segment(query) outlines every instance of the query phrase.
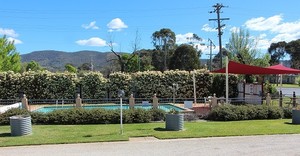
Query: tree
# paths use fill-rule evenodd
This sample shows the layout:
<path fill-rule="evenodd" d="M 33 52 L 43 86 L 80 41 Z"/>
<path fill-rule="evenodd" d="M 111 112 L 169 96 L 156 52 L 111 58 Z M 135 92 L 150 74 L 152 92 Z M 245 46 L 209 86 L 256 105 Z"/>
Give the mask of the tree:
<path fill-rule="evenodd" d="M 285 46 L 286 48 L 287 43 L 284 41 L 283 41 L 276 43 L 272 43 L 268 49 L 268 52 L 271 56 L 270 63 L 271 65 L 278 64 L 279 64 L 281 59 L 283 59 L 286 53 Z"/>
<path fill-rule="evenodd" d="M 280 63 L 280 60 L 284 58 L 286 54 L 289 54 L 292 68 L 300 69 L 300 52 L 299 54 L 300 48 L 300 39 L 292 41 L 291 41 L 287 43 L 284 41 L 283 41 L 276 43 L 272 43 L 269 48 L 268 51 L 271 56 L 270 64 L 276 64 Z"/>
<path fill-rule="evenodd" d="M 111 40 L 108 44 L 109 48 L 110 46 L 110 50 L 116 57 L 116 59 L 107 60 L 110 61 L 117 61 L 117 62 L 120 66 L 121 73 L 122 72 L 126 72 L 128 71 L 127 67 L 128 69 L 127 65 L 131 64 L 132 65 L 131 63 L 135 61 L 132 60 L 136 57 L 137 54 L 135 53 L 138 49 L 139 44 L 140 42 L 140 38 L 137 29 L 136 34 L 135 41 L 134 41 L 132 46 L 133 48 L 133 53 L 129 55 L 125 54 L 121 54 L 114 51 L 114 47 L 113 46 L 114 44 Z M 137 61 L 138 69 L 139 71 L 139 57 L 137 57 Z"/>
<path fill-rule="evenodd" d="M 169 68 L 167 67 L 169 58 L 171 57 L 175 47 L 176 39 L 175 33 L 170 29 L 166 28 L 164 28 L 157 31 L 155 31 L 152 35 L 152 42 L 156 50 L 160 51 L 160 53 L 164 53 L 164 57 L 163 61 L 164 66 L 164 70 L 166 70 Z M 156 56 L 160 56 L 162 55 L 158 55 Z"/>
<path fill-rule="evenodd" d="M 139 55 L 139 71 L 143 71 L 152 70 L 156 68 L 152 65 L 153 61 L 152 56 L 154 50 L 148 49 L 142 49 L 134 52 L 138 57 Z"/>
<path fill-rule="evenodd" d="M 2 36 L 4 37 L 0 38 L 0 71 L 9 71 L 20 72 L 21 68 L 21 59 L 19 53 L 17 52 L 13 41 L 8 41 L 6 37 L 7 36 Z"/>
<path fill-rule="evenodd" d="M 31 60 L 33 61 L 31 61 L 25 65 L 25 70 L 28 71 L 37 71 L 44 70 L 38 62 Z"/>
<path fill-rule="evenodd" d="M 227 50 L 229 51 L 228 55 L 229 59 L 234 60 L 243 64 L 254 65 L 260 64 L 266 66 L 270 65 L 269 64 L 269 60 L 261 59 L 258 60 L 262 61 L 268 61 L 266 62 L 261 62 L 257 61 L 258 59 L 258 57 L 262 57 L 267 59 L 269 54 L 265 54 L 265 56 L 258 56 L 259 55 L 259 51 L 256 49 L 257 43 L 254 39 L 251 39 L 249 32 L 242 29 L 238 29 L 240 30 L 234 31 L 232 32 L 231 37 L 229 40 L 229 42 L 227 45 Z"/>
<path fill-rule="evenodd" d="M 71 73 L 77 73 L 77 71 L 76 67 L 75 67 L 71 64 L 69 63 L 65 65 L 65 70 Z"/>
<path fill-rule="evenodd" d="M 170 69 L 176 69 L 185 70 L 192 71 L 190 70 L 196 69 L 200 67 L 200 62 L 199 58 L 200 56 L 200 52 L 196 50 L 193 46 L 186 44 L 182 44 L 175 50 L 174 55 L 171 57 L 170 62 Z"/>
<path fill-rule="evenodd" d="M 130 54 L 122 54 L 121 56 L 123 60 L 127 60 L 125 61 L 125 65 L 126 69 L 125 67 L 124 72 L 135 72 L 139 71 L 139 64 L 138 55 Z"/>
<path fill-rule="evenodd" d="M 80 70 L 88 71 L 91 70 L 91 64 L 89 63 L 83 63 L 82 65 L 77 68 Z"/>
<path fill-rule="evenodd" d="M 269 66 L 269 63 L 270 59 L 269 54 L 265 54 L 264 56 L 258 56 L 259 54 L 258 50 L 256 49 L 257 43 L 254 39 L 251 39 L 249 32 L 244 30 L 240 28 L 241 29 L 232 32 L 231 36 L 227 45 L 227 49 L 229 52 L 227 56 L 228 56 L 230 60 L 234 60 L 240 63 L 245 64 L 252 65 Z M 246 75 L 245 78 L 247 82 L 251 82 L 253 79 L 249 76 L 251 75 Z M 257 59 L 259 58 L 264 58 L 262 59 Z"/>
<path fill-rule="evenodd" d="M 290 55 L 291 61 L 291 67 L 293 68 L 300 69 L 300 39 L 296 40 L 295 40 L 288 43 L 287 44 L 285 48 L 286 52 Z"/>

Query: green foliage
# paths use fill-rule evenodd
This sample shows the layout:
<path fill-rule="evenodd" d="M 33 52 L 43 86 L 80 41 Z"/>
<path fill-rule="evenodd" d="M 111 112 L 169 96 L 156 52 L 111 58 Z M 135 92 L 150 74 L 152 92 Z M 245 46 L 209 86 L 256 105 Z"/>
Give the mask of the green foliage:
<path fill-rule="evenodd" d="M 124 110 L 124 114 L 123 119 L 125 123 L 146 123 L 150 122 L 153 117 L 151 115 L 153 114 L 148 110 L 144 110 L 146 109 L 137 108 L 139 109 L 132 109 Z"/>
<path fill-rule="evenodd" d="M 200 53 L 196 51 L 196 50 L 193 46 L 185 44 L 182 44 L 176 49 L 173 55 L 170 59 L 170 63 L 169 67 L 174 70 L 175 69 L 191 71 L 191 70 L 198 69 L 200 66 Z"/>
<path fill-rule="evenodd" d="M 213 77 L 213 82 L 212 84 L 211 93 L 215 93 L 217 97 L 225 97 L 225 90 L 226 92 L 225 86 L 226 88 L 225 84 L 226 78 L 224 74 L 214 74 Z M 238 77 L 235 75 L 229 75 L 228 81 L 229 85 L 229 97 L 233 98 L 238 96 L 238 90 L 237 86 L 238 82 Z"/>
<path fill-rule="evenodd" d="M 43 70 L 43 69 L 39 63 L 35 61 L 31 60 L 33 61 L 31 61 L 24 66 L 26 66 L 25 69 L 27 71 L 36 71 Z"/>
<path fill-rule="evenodd" d="M 110 98 L 117 98 L 117 92 L 120 88 L 125 91 L 125 97 L 127 97 L 133 93 L 135 97 L 150 98 L 156 93 L 159 98 L 171 98 L 173 94 L 172 84 L 178 84 L 178 87 L 175 93 L 176 97 L 185 98 L 189 98 L 193 97 L 193 74 L 195 78 L 196 96 L 199 97 L 206 97 L 215 93 L 219 96 L 225 96 L 225 75 L 219 75 L 215 76 L 203 69 L 190 72 L 186 71 L 177 71 L 170 70 L 163 73 L 159 71 L 149 71 L 133 73 L 124 73 L 118 72 L 110 74 L 108 78 L 104 78 L 100 72 L 81 72 L 78 74 L 66 72 L 64 73 L 52 73 L 48 71 L 28 71 L 21 74 L 12 72 L 0 72 L 0 99 L 15 99 L 19 97 L 19 93 L 24 92 L 27 96 L 28 99 L 74 99 L 76 92 L 76 86 L 82 85 L 83 98 L 87 99 Z M 237 77 L 234 75 L 229 75 L 229 97 L 236 97 L 237 93 Z"/>
<path fill-rule="evenodd" d="M 110 74 L 108 84 L 108 88 L 110 95 L 110 97 L 118 97 L 117 95 L 117 91 L 120 90 L 124 90 L 125 92 L 125 96 L 129 96 L 131 94 L 130 89 L 131 79 L 132 79 L 131 75 L 126 73 L 117 72 L 115 73 Z"/>
<path fill-rule="evenodd" d="M 137 72 L 139 69 L 139 62 L 138 62 L 139 60 L 138 55 L 134 54 L 123 54 L 121 55 L 122 59 L 123 60 L 125 65 L 123 66 L 125 67 L 124 72 Z"/>
<path fill-rule="evenodd" d="M 120 123 L 120 110 L 116 110 L 94 109 L 72 108 L 73 109 L 56 110 L 48 113 L 30 112 L 24 109 L 12 109 L 0 115 L 0 124 L 9 124 L 9 117 L 16 115 L 31 115 L 32 123 L 37 124 L 113 124 Z M 147 123 L 151 121 L 151 120 L 155 121 L 159 121 L 164 119 L 164 111 L 159 109 L 152 109 L 148 110 L 142 109 L 131 109 L 127 110 L 123 110 L 123 123 Z"/>
<path fill-rule="evenodd" d="M 17 115 L 28 115 L 31 113 L 25 109 L 13 108 L 11 109 L 10 109 L 4 113 L 0 114 L 0 124 L 9 124 L 10 122 L 10 121 L 9 117 Z"/>
<path fill-rule="evenodd" d="M 103 98 L 106 96 L 107 78 L 106 80 L 100 72 L 85 72 L 80 78 L 79 84 L 83 85 L 82 86 L 83 91 L 83 95 L 81 95 L 85 98 L 96 99 Z"/>
<path fill-rule="evenodd" d="M 300 87 L 300 76 L 298 76 L 294 79 L 297 79 L 295 80 L 296 84 L 298 84 Z"/>
<path fill-rule="evenodd" d="M 0 71 L 10 71 L 19 72 L 21 69 L 21 58 L 18 52 L 17 52 L 13 41 L 7 41 L 9 40 L 5 37 L 7 36 L 2 36 L 4 37 L 0 38 Z"/>
<path fill-rule="evenodd" d="M 71 73 L 77 73 L 77 71 L 76 67 L 75 67 L 71 64 L 66 64 L 65 66 L 65 70 Z"/>
<path fill-rule="evenodd" d="M 269 94 L 273 97 L 277 97 L 278 96 L 278 92 L 275 85 L 270 83 L 268 82 L 270 81 L 266 81 L 264 85 L 264 96 L 268 95 L 267 94 L 267 93 L 271 93 Z"/>
<path fill-rule="evenodd" d="M 264 119 L 279 119 L 284 117 L 284 113 L 282 108 L 274 106 L 251 105 L 243 105 L 239 106 L 229 105 L 223 105 L 225 106 L 220 106 L 213 109 L 209 114 L 208 119 L 212 120 L 221 121 L 230 121 L 245 120 Z"/>
<path fill-rule="evenodd" d="M 291 119 L 292 117 L 292 108 L 283 108 L 284 118 Z"/>
<path fill-rule="evenodd" d="M 165 120 L 165 116 L 166 112 L 165 111 L 161 109 L 157 109 L 153 108 L 154 109 L 150 109 L 150 113 L 152 118 L 151 117 L 151 121 L 161 121 Z"/>
<path fill-rule="evenodd" d="M 300 58 L 299 54 L 300 48 L 300 39 L 295 40 L 291 41 L 288 43 L 287 44 L 285 48 L 286 52 L 290 55 L 291 61 L 290 59 L 291 63 L 291 67 L 296 69 L 300 69 Z"/>

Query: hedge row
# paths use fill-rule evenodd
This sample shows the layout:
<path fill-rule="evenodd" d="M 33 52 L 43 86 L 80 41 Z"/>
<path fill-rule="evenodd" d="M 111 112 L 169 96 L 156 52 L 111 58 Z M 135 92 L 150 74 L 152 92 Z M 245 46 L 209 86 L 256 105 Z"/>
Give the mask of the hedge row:
<path fill-rule="evenodd" d="M 72 109 L 60 110 L 56 110 L 52 112 L 47 113 L 33 112 L 29 112 L 24 109 L 13 108 L 15 109 L 9 109 L 6 113 L 0 114 L 0 124 L 6 125 L 10 123 L 9 117 L 16 115 L 30 115 L 32 120 L 32 124 L 111 124 L 120 123 L 120 111 L 118 110 L 93 109 L 87 110 L 89 109 L 76 108 Z M 128 110 L 123 110 L 123 123 L 146 123 L 152 121 L 159 121 L 164 120 L 165 114 L 164 110 L 158 109 L 152 109 L 148 110 L 142 109 L 130 109 Z"/>
<path fill-rule="evenodd" d="M 116 98 L 118 89 L 123 89 L 128 97 L 133 93 L 135 97 L 142 98 L 147 98 L 152 97 L 155 92 L 159 98 L 171 98 L 173 93 L 172 88 L 173 84 L 178 84 L 177 97 L 180 98 L 189 98 L 193 97 L 193 72 L 183 71 L 165 71 L 164 73 L 157 71 L 151 71 L 132 73 L 122 73 L 118 72 L 110 74 L 108 78 L 104 78 L 100 72 L 89 72 L 78 75 L 71 73 L 53 73 L 46 71 L 42 71 L 36 72 L 31 71 L 22 73 L 4 72 L 0 73 L 0 99 L 15 99 L 20 97 L 22 93 L 25 93 L 29 99 L 73 99 L 79 91 L 79 86 L 82 86 L 83 98 L 87 99 L 110 98 Z M 225 92 L 225 79 L 225 75 L 211 74 L 205 70 L 196 70 L 194 74 L 196 84 L 195 84 L 197 92 L 196 93 L 197 97 L 206 97 L 217 93 L 217 96 L 224 96 Z M 230 85 L 230 97 L 236 97 L 237 93 L 237 77 L 231 74 L 229 78 Z"/>
<path fill-rule="evenodd" d="M 232 105 L 224 105 L 215 108 L 209 113 L 208 118 L 209 120 L 222 121 L 230 121 L 245 120 L 266 119 L 272 119 L 289 118 L 291 117 L 291 113 L 290 115 L 291 110 L 283 109 L 277 106 L 273 106 L 255 105 L 242 105 L 238 106 Z"/>

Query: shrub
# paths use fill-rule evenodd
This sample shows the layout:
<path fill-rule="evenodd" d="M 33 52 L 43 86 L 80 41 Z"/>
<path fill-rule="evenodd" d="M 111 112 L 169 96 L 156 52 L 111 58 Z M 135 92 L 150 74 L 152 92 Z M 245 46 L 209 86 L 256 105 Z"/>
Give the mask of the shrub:
<path fill-rule="evenodd" d="M 154 108 L 149 110 L 151 114 L 151 120 L 154 121 L 161 121 L 165 120 L 165 116 L 166 112 L 165 111 L 161 109 L 156 109 Z"/>
<path fill-rule="evenodd" d="M 277 106 L 271 106 L 267 107 L 268 109 L 268 119 L 276 119 L 283 118 L 284 116 L 284 114 L 283 109 Z"/>
<path fill-rule="evenodd" d="M 239 106 L 229 105 L 224 105 L 213 109 L 209 114 L 208 118 L 209 120 L 224 121 L 229 121 L 244 120 L 263 119 L 276 119 L 283 118 L 284 114 L 283 110 L 279 107 L 272 106 L 252 105 L 243 105 Z"/>
<path fill-rule="evenodd" d="M 283 108 L 282 111 L 283 109 L 284 118 L 290 119 L 291 117 L 292 119 L 292 109 L 290 108 Z"/>
<path fill-rule="evenodd" d="M 10 109 L 4 113 L 0 114 L 0 124 L 10 124 L 10 121 L 9 117 L 17 115 L 28 115 L 31 113 L 29 112 L 25 109 L 13 108 L 11 109 Z"/>

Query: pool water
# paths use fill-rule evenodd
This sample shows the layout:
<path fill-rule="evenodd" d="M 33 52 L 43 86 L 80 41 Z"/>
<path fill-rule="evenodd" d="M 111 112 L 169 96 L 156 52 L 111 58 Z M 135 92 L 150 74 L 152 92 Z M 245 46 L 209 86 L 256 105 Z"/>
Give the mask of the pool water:
<path fill-rule="evenodd" d="M 88 109 L 92 109 L 101 108 L 109 110 L 113 110 L 120 109 L 120 105 L 112 104 L 99 104 L 95 105 L 86 105 L 81 108 Z M 56 106 L 46 106 L 38 109 L 33 112 L 40 112 L 44 113 L 51 112 L 55 110 L 70 109 L 75 107 L 73 106 L 63 106 L 60 105 Z M 186 109 L 170 104 L 159 104 L 158 108 L 163 110 L 167 112 L 168 112 L 173 109 L 180 112 Z M 134 108 L 138 108 L 145 109 L 147 110 L 152 108 L 152 105 L 146 105 L 138 104 L 134 106 Z M 129 109 L 129 105 L 127 104 L 123 104 L 122 107 L 122 109 Z"/>

